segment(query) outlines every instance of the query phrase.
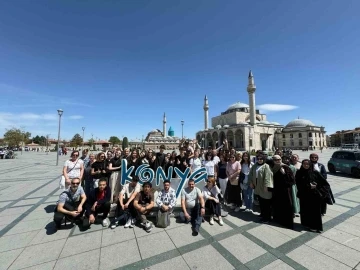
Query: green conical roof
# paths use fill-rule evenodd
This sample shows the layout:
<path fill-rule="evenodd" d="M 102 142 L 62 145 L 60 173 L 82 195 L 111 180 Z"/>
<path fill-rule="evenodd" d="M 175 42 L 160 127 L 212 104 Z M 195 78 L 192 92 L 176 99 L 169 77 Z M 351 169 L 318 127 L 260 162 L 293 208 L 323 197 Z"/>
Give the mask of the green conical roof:
<path fill-rule="evenodd" d="M 171 132 L 169 131 L 174 131 L 172 127 L 170 126 L 169 130 L 167 131 Z"/>

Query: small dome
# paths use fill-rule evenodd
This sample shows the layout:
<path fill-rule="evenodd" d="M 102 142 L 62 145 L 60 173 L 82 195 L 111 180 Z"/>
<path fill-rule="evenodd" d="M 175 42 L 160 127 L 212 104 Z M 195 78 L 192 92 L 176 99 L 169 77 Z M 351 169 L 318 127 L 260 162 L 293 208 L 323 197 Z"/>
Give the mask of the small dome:
<path fill-rule="evenodd" d="M 151 133 L 155 133 L 162 132 L 158 129 L 155 129 L 151 131 Z"/>
<path fill-rule="evenodd" d="M 171 132 L 169 131 L 174 131 L 172 127 L 170 126 L 169 130 L 167 131 Z"/>
<path fill-rule="evenodd" d="M 268 121 L 260 121 L 259 124 L 269 125 L 273 125 Z"/>
<path fill-rule="evenodd" d="M 288 127 L 302 127 L 311 126 L 315 126 L 310 120 L 302 119 L 295 119 L 291 121 L 285 126 Z"/>
<path fill-rule="evenodd" d="M 221 128 L 221 125 L 218 125 L 214 128 L 219 129 Z"/>
<path fill-rule="evenodd" d="M 227 111 L 235 109 L 248 108 L 249 108 L 249 105 L 248 105 L 244 103 L 238 102 L 236 103 L 235 103 L 229 106 L 227 110 Z"/>
<path fill-rule="evenodd" d="M 225 125 L 222 127 L 226 128 L 229 128 L 229 125 Z"/>
<path fill-rule="evenodd" d="M 280 123 L 276 122 L 271 122 L 271 124 L 276 125 L 282 125 Z"/>

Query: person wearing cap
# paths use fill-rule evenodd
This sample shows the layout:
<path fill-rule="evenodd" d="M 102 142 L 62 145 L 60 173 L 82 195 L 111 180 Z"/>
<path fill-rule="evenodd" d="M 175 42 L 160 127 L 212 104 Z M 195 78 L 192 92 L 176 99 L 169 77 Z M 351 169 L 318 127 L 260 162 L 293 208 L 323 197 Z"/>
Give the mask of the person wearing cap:
<path fill-rule="evenodd" d="M 138 218 L 139 221 L 140 219 L 140 224 L 144 227 L 145 231 L 149 233 L 150 232 L 152 228 L 152 224 L 147 220 L 146 215 L 149 214 L 154 206 L 154 196 L 152 192 L 151 193 L 152 184 L 149 182 L 145 182 L 143 185 L 143 190 L 137 194 L 137 195 L 134 201 L 134 206 L 137 212 Z"/>
<path fill-rule="evenodd" d="M 293 229 L 294 224 L 293 220 L 294 216 L 293 207 L 293 203 L 291 195 L 292 190 L 292 186 L 295 185 L 295 177 L 291 169 L 286 164 L 282 163 L 282 158 L 278 155 L 274 155 L 273 160 L 274 164 L 272 168 L 273 176 L 273 182 L 272 197 L 273 215 L 274 221 L 287 228 Z"/>

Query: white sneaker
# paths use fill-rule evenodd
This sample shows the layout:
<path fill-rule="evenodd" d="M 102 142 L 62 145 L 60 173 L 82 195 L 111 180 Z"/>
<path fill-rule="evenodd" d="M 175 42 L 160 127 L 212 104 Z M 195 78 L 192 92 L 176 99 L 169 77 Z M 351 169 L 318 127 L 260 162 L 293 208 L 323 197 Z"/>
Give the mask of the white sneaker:
<path fill-rule="evenodd" d="M 240 207 L 236 207 L 234 211 L 237 212 L 239 212 L 241 208 Z"/>
<path fill-rule="evenodd" d="M 228 205 L 230 206 L 230 210 L 231 208 L 232 210 L 236 208 L 237 207 L 233 204 Z"/>
<path fill-rule="evenodd" d="M 214 225 L 214 217 L 212 216 L 211 215 L 209 223 L 210 225 Z"/>
<path fill-rule="evenodd" d="M 128 218 L 124 227 L 125 228 L 129 228 L 131 225 L 132 219 L 130 218 Z"/>
<path fill-rule="evenodd" d="M 245 212 L 250 212 L 250 209 L 245 209 Z"/>
<path fill-rule="evenodd" d="M 118 221 L 114 222 L 113 222 L 110 227 L 111 229 L 115 229 L 117 227 L 118 223 Z"/>
<path fill-rule="evenodd" d="M 223 224 L 223 220 L 221 216 L 219 216 L 219 225 L 222 226 L 223 226 L 224 222 Z"/>
<path fill-rule="evenodd" d="M 146 222 L 144 228 L 145 226 L 144 230 L 145 228 L 145 231 L 149 233 L 150 231 L 151 233 L 152 228 L 152 224 L 150 222 Z"/>
<path fill-rule="evenodd" d="M 135 218 L 131 219 L 130 217 L 130 223 L 129 227 L 132 228 L 134 227 L 136 223 L 136 219 Z"/>
<path fill-rule="evenodd" d="M 103 227 L 108 227 L 109 225 L 108 218 L 104 218 L 106 219 L 103 219 L 102 224 Z"/>

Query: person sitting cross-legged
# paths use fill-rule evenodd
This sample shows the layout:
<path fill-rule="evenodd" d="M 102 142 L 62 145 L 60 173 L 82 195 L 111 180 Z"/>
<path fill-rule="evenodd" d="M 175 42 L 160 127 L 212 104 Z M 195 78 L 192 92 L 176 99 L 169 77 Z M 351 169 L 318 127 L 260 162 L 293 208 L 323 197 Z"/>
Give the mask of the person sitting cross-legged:
<path fill-rule="evenodd" d="M 94 223 L 96 218 L 98 214 L 102 213 L 103 215 L 102 225 L 105 227 L 109 226 L 108 225 L 108 220 L 107 216 L 110 211 L 111 203 L 110 205 L 111 195 L 111 191 L 109 186 L 107 186 L 107 179 L 105 178 L 101 178 L 98 183 L 98 187 L 93 190 L 90 194 L 86 202 L 86 211 L 85 215 L 89 218 L 89 223 L 92 224 Z"/>
<path fill-rule="evenodd" d="M 181 212 L 179 217 L 181 221 L 187 223 L 191 222 L 192 226 L 193 236 L 197 236 L 202 222 L 202 217 L 205 213 L 205 205 L 201 190 L 199 188 L 195 187 L 195 183 L 194 179 L 188 179 L 188 187 L 182 190 L 181 199 L 181 205 L 183 212 Z"/>
<path fill-rule="evenodd" d="M 133 228 L 135 224 L 136 220 L 137 213 L 133 203 L 136 196 L 140 191 L 141 187 L 138 181 L 138 177 L 134 177 L 130 183 L 126 183 L 123 187 L 119 195 L 119 198 L 117 204 L 117 212 L 116 216 L 111 225 L 111 229 L 115 229 L 118 224 L 120 220 L 125 219 L 126 221 L 124 228 Z"/>
<path fill-rule="evenodd" d="M 160 207 L 159 211 L 167 212 L 168 211 L 171 213 L 176 204 L 176 193 L 174 189 L 170 187 L 170 182 L 169 180 L 165 180 L 163 184 L 164 185 L 164 189 L 159 192 L 158 195 L 156 202 L 159 207 Z"/>
<path fill-rule="evenodd" d="M 154 206 L 154 197 L 151 190 L 152 186 L 152 184 L 148 182 L 147 182 L 143 184 L 143 190 L 137 194 L 137 195 L 134 201 L 134 206 L 137 211 L 138 217 L 140 221 L 146 232 L 150 232 L 152 228 L 152 224 L 147 220 L 146 216 L 151 210 Z"/>
<path fill-rule="evenodd" d="M 64 217 L 72 222 L 79 221 L 85 211 L 84 204 L 87 198 L 83 189 L 80 185 L 80 178 L 72 178 L 71 180 L 70 187 L 68 188 L 60 194 L 59 199 L 56 206 L 54 216 L 54 220 L 57 229 L 60 229 L 62 221 Z M 88 220 L 86 218 L 82 221 L 85 227 L 88 223 Z"/>
<path fill-rule="evenodd" d="M 214 225 L 214 215 L 216 215 L 220 226 L 223 226 L 223 221 L 221 215 L 221 211 L 219 199 L 218 197 L 221 192 L 217 185 L 216 184 L 215 178 L 209 176 L 208 181 L 206 186 L 204 186 L 203 191 L 202 191 L 205 202 L 205 207 L 209 209 L 210 213 L 211 214 L 209 223 L 210 225 Z"/>

